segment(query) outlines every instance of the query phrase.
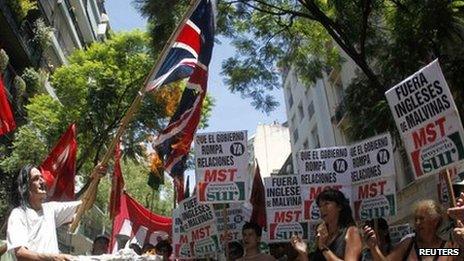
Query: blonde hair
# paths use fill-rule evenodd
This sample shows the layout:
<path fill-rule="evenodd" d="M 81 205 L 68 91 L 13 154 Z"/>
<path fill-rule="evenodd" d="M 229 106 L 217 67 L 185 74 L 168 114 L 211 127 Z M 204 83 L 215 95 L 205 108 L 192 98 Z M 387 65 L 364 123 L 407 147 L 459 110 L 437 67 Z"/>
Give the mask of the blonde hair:
<path fill-rule="evenodd" d="M 444 212 L 442 207 L 434 200 L 429 199 L 427 200 L 421 200 L 415 203 L 414 206 L 414 213 L 416 213 L 419 209 L 424 208 L 426 208 L 429 215 L 434 218 L 442 218 Z"/>

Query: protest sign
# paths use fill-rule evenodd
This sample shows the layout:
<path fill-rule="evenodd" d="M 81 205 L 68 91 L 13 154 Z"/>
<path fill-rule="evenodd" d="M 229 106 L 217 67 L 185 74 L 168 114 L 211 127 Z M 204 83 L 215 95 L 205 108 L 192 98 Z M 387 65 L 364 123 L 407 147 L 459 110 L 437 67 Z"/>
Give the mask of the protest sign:
<path fill-rule="evenodd" d="M 352 190 L 353 194 L 352 198 L 354 207 L 354 214 L 355 220 L 367 220 L 384 217 L 392 216 L 396 214 L 396 198 L 395 179 L 394 175 L 389 177 L 381 177 L 374 180 L 366 181 L 357 184 L 353 184 L 353 188 Z"/>
<path fill-rule="evenodd" d="M 464 164 L 459 164 L 448 169 L 452 183 L 453 183 L 454 197 L 458 197 L 461 192 L 464 192 L 464 184 L 461 183 L 464 179 Z M 436 175 L 436 179 L 438 198 L 439 202 L 442 204 L 443 208 L 447 208 L 451 207 L 450 204 L 450 197 L 446 183 L 446 172 L 440 172 L 439 175 Z"/>
<path fill-rule="evenodd" d="M 351 164 L 349 155 L 349 151 L 347 147 L 332 147 L 328 148 L 323 148 L 299 151 L 298 158 L 299 173 L 301 177 L 301 194 L 303 202 L 303 212 L 305 220 L 316 221 L 320 219 L 320 213 L 315 201 L 318 194 L 323 190 L 327 188 L 332 188 L 342 191 L 349 200 L 351 196 L 351 179 L 350 174 Z"/>
<path fill-rule="evenodd" d="M 221 132 L 197 134 L 195 138 L 195 162 L 196 168 L 195 170 L 198 187 L 197 192 L 199 202 L 218 203 L 244 202 L 247 188 L 248 161 L 247 142 L 247 135 L 246 131 L 236 131 L 232 132 Z"/>
<path fill-rule="evenodd" d="M 225 213 L 223 209 L 215 210 L 215 212 L 217 223 L 217 227 L 220 238 L 221 246 L 226 242 L 236 241 L 240 241 L 242 238 L 242 228 L 245 223 L 250 219 L 250 211 L 246 210 L 243 204 L 230 204 Z M 226 230 L 225 223 L 225 217 L 227 217 L 227 228 Z"/>
<path fill-rule="evenodd" d="M 216 224 L 216 219 L 213 207 L 209 204 L 199 204 L 195 195 L 180 202 L 177 209 L 172 213 L 176 215 L 177 220 L 174 221 L 180 225 L 174 226 L 173 231 L 177 233 L 173 239 L 175 247 L 176 254 L 183 255 L 190 255 L 196 258 L 214 256 L 219 250 L 219 239 Z"/>
<path fill-rule="evenodd" d="M 452 166 L 464 160 L 464 131 L 454 101 L 437 60 L 435 60 L 386 92 L 385 94 L 399 131 L 401 135 L 416 178 L 420 178 L 435 173 Z"/>
<path fill-rule="evenodd" d="M 391 138 L 388 133 L 370 138 L 349 146 L 351 166 L 351 178 L 353 183 L 352 192 L 352 197 L 354 209 L 354 216 L 356 220 L 368 220 L 378 218 L 391 216 L 396 214 L 396 200 L 395 169 L 393 159 L 393 152 Z"/>
<path fill-rule="evenodd" d="M 395 176 L 395 170 L 393 158 L 393 153 L 391 137 L 389 133 L 370 138 L 349 146 L 351 165 L 350 163 L 351 168 L 350 172 L 351 176 L 351 181 L 354 183 L 358 183 L 367 181 L 371 181 L 377 178 L 382 177 Z"/>
<path fill-rule="evenodd" d="M 394 245 L 398 244 L 402 238 L 412 233 L 413 233 L 413 231 L 412 227 L 408 224 L 402 224 L 400 225 L 390 226 L 389 229 L 389 231 L 391 242 Z"/>
<path fill-rule="evenodd" d="M 264 177 L 267 221 L 267 228 L 269 235 L 269 243 L 282 242 L 288 242 L 293 234 L 296 233 L 306 240 L 308 237 L 308 227 L 307 222 L 303 220 L 302 209 L 302 201 L 300 191 L 300 177 L 297 175 L 279 175 L 279 176 Z"/>
<path fill-rule="evenodd" d="M 190 245 L 191 239 L 189 239 L 188 235 L 182 226 L 181 213 L 181 208 L 175 208 L 172 215 L 173 217 L 173 231 L 172 235 L 173 247 L 174 257 L 181 259 L 188 259 L 193 258 L 193 252 Z"/>

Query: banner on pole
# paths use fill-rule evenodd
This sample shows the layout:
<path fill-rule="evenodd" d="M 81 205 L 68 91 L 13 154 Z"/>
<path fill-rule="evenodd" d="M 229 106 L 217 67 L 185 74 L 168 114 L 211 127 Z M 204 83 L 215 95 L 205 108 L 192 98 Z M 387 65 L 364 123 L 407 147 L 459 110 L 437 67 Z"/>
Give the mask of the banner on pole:
<path fill-rule="evenodd" d="M 203 203 L 228 203 L 245 202 L 245 198 L 247 186 L 248 162 L 247 139 L 247 131 L 233 131 L 231 132 L 221 132 L 197 134 L 195 138 L 195 166 L 196 178 L 198 186 L 197 192 L 198 200 Z"/>
<path fill-rule="evenodd" d="M 416 179 L 437 173 L 464 160 L 464 132 L 460 118 L 452 96 L 437 59 L 407 78 L 389 90 L 385 94 L 399 131 L 402 137 Z"/>

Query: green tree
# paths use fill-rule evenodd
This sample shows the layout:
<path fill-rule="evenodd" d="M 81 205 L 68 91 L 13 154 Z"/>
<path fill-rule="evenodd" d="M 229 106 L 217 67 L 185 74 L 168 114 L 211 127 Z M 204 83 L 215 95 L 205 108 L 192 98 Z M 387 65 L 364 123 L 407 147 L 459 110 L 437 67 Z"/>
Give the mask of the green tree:
<path fill-rule="evenodd" d="M 121 161 L 121 167 L 125 183 L 125 189 L 127 193 L 147 208 L 158 214 L 169 216 L 172 214 L 173 200 L 173 189 L 172 182 L 166 180 L 164 185 L 157 191 L 152 190 L 147 184 L 149 169 L 148 165 L 146 165 L 128 158 Z M 109 177 L 102 179 L 97 196 L 96 203 L 99 206 L 103 209 L 106 209 L 109 203 L 108 200 L 110 196 L 111 186 L 111 181 Z"/>
<path fill-rule="evenodd" d="M 41 94 L 44 86 L 36 85 L 37 81 L 42 82 L 40 75 L 27 70 L 26 87 L 34 91 L 25 100 L 28 123 L 16 130 L 11 147 L 0 146 L 0 169 L 8 174 L 1 176 L 2 182 L 9 183 L 12 177 L 24 163 L 40 164 L 61 135 L 72 122 L 77 124 L 78 155 L 77 160 L 78 174 L 85 180 L 104 153 L 121 119 L 142 86 L 154 63 L 154 51 L 150 46 L 150 38 L 145 32 L 135 31 L 112 35 L 106 42 L 92 44 L 88 49 L 76 51 L 68 57 L 68 65 L 58 68 L 51 77 L 51 84 L 55 89 L 59 100 L 55 100 L 46 94 Z M 147 94 L 122 138 L 122 145 L 125 157 L 131 162 L 128 166 L 135 168 L 140 172 L 149 170 L 141 163 L 145 156 L 143 149 L 139 144 L 155 134 L 167 124 L 169 118 L 174 112 L 186 83 L 181 81 L 162 88 L 153 93 Z M 203 108 L 202 126 L 206 126 L 213 102 L 208 96 Z M 127 187 L 135 193 L 146 195 L 150 193 L 148 185 Z M 6 185 L 0 193 L 6 200 L 10 188 Z M 146 184 L 146 175 L 142 175 L 145 179 Z M 99 205 L 103 205 L 102 200 Z"/>
<path fill-rule="evenodd" d="M 350 127 L 350 135 L 356 139 L 389 129 L 395 130 L 383 93 L 406 76 L 434 59 L 439 58 L 462 115 L 464 111 L 462 100 L 464 96 L 462 81 L 462 76 L 458 72 L 463 66 L 462 56 L 464 4 L 462 0 L 443 1 L 439 0 L 420 1 L 406 0 L 364 0 L 354 1 L 332 0 L 235 0 L 218 1 L 218 32 L 224 36 L 232 39 L 232 44 L 237 48 L 237 55 L 224 62 L 222 72 L 231 91 L 240 93 L 246 97 L 252 98 L 255 107 L 264 111 L 272 110 L 278 104 L 266 91 L 279 88 L 281 71 L 276 68 L 287 68 L 294 65 L 299 76 L 308 83 L 321 76 L 321 72 L 339 67 L 343 61 L 340 57 L 338 50 L 343 50 L 356 64 L 361 71 L 347 91 L 348 114 L 353 122 Z M 142 13 L 156 24 L 166 26 L 178 22 L 178 16 L 185 8 L 189 1 L 176 1 L 177 6 L 166 9 L 157 9 L 157 4 L 147 0 L 134 0 Z"/>

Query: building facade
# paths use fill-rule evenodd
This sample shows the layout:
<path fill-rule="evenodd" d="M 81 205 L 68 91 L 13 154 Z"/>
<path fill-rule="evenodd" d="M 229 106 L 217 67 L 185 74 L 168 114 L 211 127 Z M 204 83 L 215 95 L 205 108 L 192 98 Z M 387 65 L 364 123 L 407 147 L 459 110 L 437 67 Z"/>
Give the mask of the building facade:
<path fill-rule="evenodd" d="M 334 68 L 328 72 L 322 71 L 322 77 L 309 85 L 303 84 L 296 74 L 294 68 L 287 69 L 283 76 L 283 87 L 290 135 L 293 169 L 298 170 L 296 156 L 300 150 L 341 145 L 348 145 L 356 141 L 349 140 L 346 133 L 350 120 L 346 113 L 345 99 L 345 90 L 359 71 L 355 63 L 342 51 L 341 52 L 344 62 L 339 69 Z M 403 150 L 394 143 L 394 153 L 396 176 L 397 202 L 397 215 L 389 220 L 393 223 L 403 223 L 408 222 L 411 215 L 411 207 L 414 202 L 423 199 L 438 199 L 437 176 L 414 181 L 409 163 Z"/>
<path fill-rule="evenodd" d="M 17 77 L 22 75 L 26 68 L 40 69 L 50 74 L 57 68 L 67 64 L 67 57 L 76 50 L 84 49 L 94 42 L 106 40 L 109 30 L 109 20 L 105 9 L 103 0 L 59 0 L 53 1 L 47 0 L 29 1 L 34 4 L 30 6 L 22 6 L 18 1 L 0 0 L 0 49 L 3 49 L 8 57 L 8 62 L 4 71 L 0 71 L 14 114 L 18 127 L 26 123 L 27 119 L 22 105 L 18 100 L 20 94 L 16 85 Z M 103 222 L 105 214 L 101 210 L 94 206 L 81 224 L 78 234 L 72 235 L 65 229 L 58 229 L 59 246 L 62 251 L 73 254 L 84 254 L 91 249 L 92 242 L 95 236 L 107 231 Z M 13 133 L 0 137 L 0 144 L 10 145 L 13 139 Z M 52 97 L 57 98 L 47 79 L 44 87 Z M 0 171 L 0 175 L 4 178 L 10 175 L 5 175 Z M 0 218 L 0 222 L 5 222 L 6 218 Z"/>

